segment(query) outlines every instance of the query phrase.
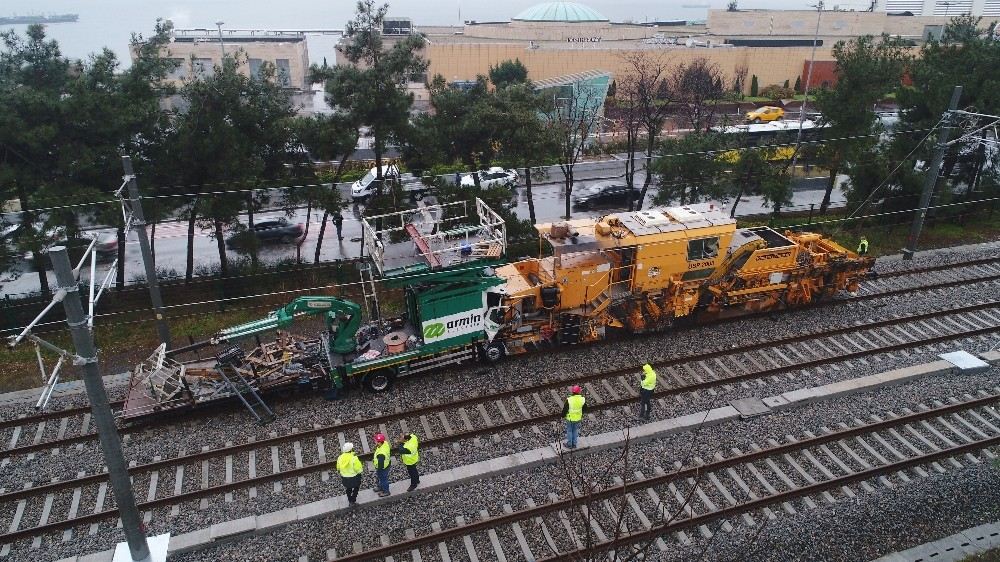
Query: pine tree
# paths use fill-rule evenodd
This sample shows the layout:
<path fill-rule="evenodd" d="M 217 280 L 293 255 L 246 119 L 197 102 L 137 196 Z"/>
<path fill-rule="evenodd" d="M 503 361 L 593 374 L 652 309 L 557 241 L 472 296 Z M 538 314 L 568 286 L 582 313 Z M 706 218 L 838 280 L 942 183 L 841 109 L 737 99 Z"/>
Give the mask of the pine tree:
<path fill-rule="evenodd" d="M 797 76 L 794 86 L 794 90 L 798 93 L 802 93 L 802 89 L 801 76 Z"/>
<path fill-rule="evenodd" d="M 750 90 L 749 94 L 752 98 L 758 96 L 759 90 L 758 77 L 754 74 L 751 79 Z"/>
<path fill-rule="evenodd" d="M 783 84 L 783 88 L 788 89 L 790 86 L 790 81 L 787 79 L 786 79 Z"/>

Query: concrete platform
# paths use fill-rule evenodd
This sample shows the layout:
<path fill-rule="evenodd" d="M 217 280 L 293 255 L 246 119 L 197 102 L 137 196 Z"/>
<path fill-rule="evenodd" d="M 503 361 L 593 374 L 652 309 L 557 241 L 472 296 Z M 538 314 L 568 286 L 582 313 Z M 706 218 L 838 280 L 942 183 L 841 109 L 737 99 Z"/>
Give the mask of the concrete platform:
<path fill-rule="evenodd" d="M 0 407 L 23 403 L 36 403 L 41 394 L 43 387 L 28 389 L 0 394 Z M 58 383 L 52 393 L 53 397 L 67 396 L 85 393 L 84 381 L 79 380 Z M 128 384 L 130 373 L 121 373 L 119 374 L 107 375 L 103 377 L 105 388 Z"/>
<path fill-rule="evenodd" d="M 407 493 L 408 480 L 391 483 L 389 497 L 379 497 L 371 488 L 370 477 L 358 497 L 358 504 L 391 504 L 409 495 L 433 492 L 493 477 L 497 475 L 557 462 L 562 448 L 559 442 L 546 446 L 421 476 L 420 489 Z M 219 545 L 249 534 L 264 534 L 296 522 L 348 511 L 346 496 L 336 495 L 313 502 L 268 513 L 215 524 L 207 528 L 170 537 L 169 554 L 188 552 Z M 952 374 L 953 364 L 942 360 L 816 387 L 802 389 L 764 398 L 760 401 L 773 411 L 795 408 L 848 395 L 905 383 L 931 376 Z M 741 421 L 742 415 L 738 408 L 728 405 L 722 407 L 631 427 L 628 432 L 631 445 L 694 430 L 699 427 Z M 578 455 L 621 447 L 624 435 L 620 430 L 594 435 L 582 435 L 573 454 Z M 57 562 L 112 562 L 113 550 L 90 555 L 63 559 Z M 1000 350 L 983 353 L 980 357 L 994 365 L 1000 364 Z M 335 476 L 331 480 L 331 490 L 342 490 Z"/>
<path fill-rule="evenodd" d="M 895 552 L 879 558 L 872 562 L 956 562 L 977 554 L 993 549 L 1000 548 L 1000 522 L 994 522 L 973 527 L 939 540 L 923 544 L 904 551 Z"/>

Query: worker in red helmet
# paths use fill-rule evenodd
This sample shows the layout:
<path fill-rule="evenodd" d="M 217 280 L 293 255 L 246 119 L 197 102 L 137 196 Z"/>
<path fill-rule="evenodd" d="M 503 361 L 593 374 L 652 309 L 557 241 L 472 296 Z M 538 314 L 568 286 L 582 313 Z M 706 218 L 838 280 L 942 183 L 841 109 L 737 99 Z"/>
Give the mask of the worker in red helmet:
<path fill-rule="evenodd" d="M 582 419 L 585 402 L 581 387 L 577 385 L 573 385 L 570 389 L 571 394 L 567 398 L 563 410 L 563 415 L 566 421 L 566 447 L 570 449 L 576 449 L 579 432 L 579 424 Z"/>
<path fill-rule="evenodd" d="M 376 445 L 373 458 L 373 463 L 375 467 L 377 479 L 377 484 L 376 491 L 381 498 L 390 495 L 388 474 L 391 461 L 391 446 L 382 433 L 377 433 L 374 437 Z"/>

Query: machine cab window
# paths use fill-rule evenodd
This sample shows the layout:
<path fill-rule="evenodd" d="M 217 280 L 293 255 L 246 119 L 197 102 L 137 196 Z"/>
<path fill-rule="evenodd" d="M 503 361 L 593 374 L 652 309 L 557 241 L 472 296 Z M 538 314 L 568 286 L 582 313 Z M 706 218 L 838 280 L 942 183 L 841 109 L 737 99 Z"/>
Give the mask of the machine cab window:
<path fill-rule="evenodd" d="M 719 237 L 701 238 L 688 241 L 688 261 L 693 261 L 710 259 L 714 259 L 718 255 Z"/>

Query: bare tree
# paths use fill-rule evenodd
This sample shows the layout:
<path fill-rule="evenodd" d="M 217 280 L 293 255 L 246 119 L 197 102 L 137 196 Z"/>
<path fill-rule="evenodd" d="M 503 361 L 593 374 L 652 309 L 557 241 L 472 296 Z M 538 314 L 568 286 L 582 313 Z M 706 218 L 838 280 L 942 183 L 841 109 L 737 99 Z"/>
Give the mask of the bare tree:
<path fill-rule="evenodd" d="M 573 553 L 561 553 L 553 543 L 548 545 L 555 555 L 570 554 L 570 558 L 582 562 L 600 561 L 627 562 L 645 559 L 656 539 L 645 540 L 608 553 L 596 547 L 605 542 L 616 542 L 641 529 L 634 529 L 634 518 L 630 518 L 629 493 L 625 490 L 624 481 L 631 479 L 629 432 L 626 428 L 623 432 L 623 445 L 614 457 L 594 466 L 595 457 L 589 456 L 577 463 L 574 455 L 560 449 L 558 470 L 561 474 L 558 484 L 561 496 L 582 500 L 578 507 L 565 514 L 570 517 L 573 542 L 579 547 Z M 671 517 L 664 505 L 656 505 L 656 513 L 649 521 L 653 528 L 665 524 Z M 605 500 L 591 499 L 595 494 L 614 487 L 621 487 L 623 492 Z M 613 527 L 609 529 L 608 520 Z"/>
<path fill-rule="evenodd" d="M 603 100 L 603 88 L 580 82 L 559 89 L 559 93 L 553 95 L 553 102 L 545 117 L 546 126 L 555 143 L 555 155 L 559 166 L 564 176 L 565 210 L 565 219 L 571 218 L 571 198 L 574 181 L 574 169 L 582 155 L 591 136 L 597 132 Z"/>
<path fill-rule="evenodd" d="M 620 449 L 611 457 L 584 456 L 559 448 L 556 487 L 556 493 L 561 497 L 574 499 L 574 507 L 558 514 L 576 549 L 568 551 L 561 551 L 546 527 L 543 518 L 535 518 L 535 523 L 546 538 L 547 546 L 556 557 L 583 562 L 596 562 L 600 561 L 625 562 L 648 559 L 654 544 L 660 537 L 634 540 L 633 535 L 668 526 L 688 516 L 688 509 L 707 474 L 700 473 L 689 482 L 690 490 L 678 498 L 678 507 L 672 510 L 670 500 L 656 499 L 652 512 L 644 509 L 645 521 L 633 516 L 632 497 L 638 489 L 631 483 L 638 474 L 630 463 L 631 455 L 631 442 L 629 428 L 622 429 L 622 444 Z M 691 460 L 700 429 L 695 433 L 680 465 L 687 465 Z M 710 541 L 699 554 L 698 562 L 704 557 L 712 543 Z M 663 491 L 650 497 L 674 497 Z M 608 490 L 617 490 L 609 495 Z"/>
<path fill-rule="evenodd" d="M 678 69 L 674 76 L 673 89 L 679 116 L 684 121 L 696 132 L 706 131 L 713 125 L 719 105 L 715 102 L 723 97 L 722 74 L 717 64 L 711 63 L 706 58 L 697 58 L 687 65 Z"/>
<path fill-rule="evenodd" d="M 666 119 L 670 111 L 674 93 L 670 79 L 671 64 L 659 53 L 636 52 L 623 56 L 627 71 L 620 79 L 618 97 L 627 134 L 626 182 L 630 190 L 634 190 L 634 176 L 637 167 L 636 160 L 640 134 L 645 133 L 644 159 L 645 179 L 638 197 L 630 197 L 629 210 L 641 209 L 645 197 L 652 180 L 652 175 L 649 171 L 652 155 Z"/>
<path fill-rule="evenodd" d="M 625 163 L 624 178 L 630 194 L 629 203 L 631 211 L 634 198 L 634 181 L 636 169 L 636 154 L 638 150 L 640 131 L 643 127 L 639 99 L 642 86 L 642 78 L 638 72 L 631 71 L 616 79 L 616 95 L 613 102 L 609 102 L 608 113 L 613 116 L 613 121 L 625 131 Z M 623 56 L 627 65 L 630 56 Z"/>
<path fill-rule="evenodd" d="M 748 65 L 744 63 L 735 67 L 731 81 L 730 80 L 731 89 L 737 100 L 738 99 L 743 99 L 743 92 L 746 85 L 747 77 L 749 73 Z"/>

